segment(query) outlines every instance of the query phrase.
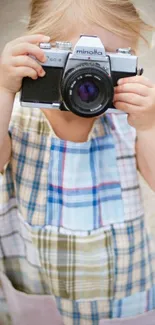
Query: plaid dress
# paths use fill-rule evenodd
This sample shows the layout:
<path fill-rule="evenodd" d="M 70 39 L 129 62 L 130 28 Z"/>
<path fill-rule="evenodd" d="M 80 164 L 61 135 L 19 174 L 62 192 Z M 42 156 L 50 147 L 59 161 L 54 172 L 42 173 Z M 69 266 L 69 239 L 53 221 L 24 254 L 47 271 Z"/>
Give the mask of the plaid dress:
<path fill-rule="evenodd" d="M 98 325 L 100 321 L 105 319 L 126 318 L 140 315 L 155 309 L 155 246 L 152 238 L 145 225 L 144 211 L 136 166 L 135 143 L 136 136 L 135 130 L 128 125 L 126 115 L 109 111 L 95 122 L 88 139 L 85 143 L 77 143 L 61 140 L 55 135 L 49 123 L 43 113 L 38 109 L 21 109 L 17 104 L 12 115 L 9 131 L 12 141 L 12 154 L 11 159 L 0 178 L 0 272 L 6 275 L 14 289 L 27 295 L 49 296 L 54 302 L 62 318 L 62 323 L 66 325 Z M 3 320 L 2 324 L 11 324 L 6 296 L 2 281 L 0 279 L 0 320 Z"/>

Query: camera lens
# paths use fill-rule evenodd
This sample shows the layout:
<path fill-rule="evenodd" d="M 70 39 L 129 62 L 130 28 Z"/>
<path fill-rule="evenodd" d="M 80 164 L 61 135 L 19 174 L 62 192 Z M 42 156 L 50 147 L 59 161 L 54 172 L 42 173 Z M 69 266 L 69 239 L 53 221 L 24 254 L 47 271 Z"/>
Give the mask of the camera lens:
<path fill-rule="evenodd" d="M 114 91 L 111 77 L 107 73 L 104 69 L 97 64 L 90 62 L 86 63 L 78 66 L 74 69 L 69 70 L 65 76 L 62 82 L 62 87 L 61 91 L 64 105 L 67 109 L 71 111 L 77 115 L 84 117 L 92 117 L 97 116 L 103 114 L 107 110 L 108 106 L 112 102 Z"/>
<path fill-rule="evenodd" d="M 99 93 L 99 89 L 98 88 L 94 82 L 87 80 L 85 81 L 80 83 L 80 84 L 78 88 L 78 96 L 80 97 L 81 101 L 88 103 L 90 103 L 97 99 Z"/>

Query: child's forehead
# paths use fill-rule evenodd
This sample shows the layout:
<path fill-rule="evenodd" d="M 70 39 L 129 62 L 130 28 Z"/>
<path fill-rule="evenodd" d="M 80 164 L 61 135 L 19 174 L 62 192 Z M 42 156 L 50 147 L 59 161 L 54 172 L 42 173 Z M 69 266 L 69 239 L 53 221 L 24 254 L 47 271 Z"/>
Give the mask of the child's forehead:
<path fill-rule="evenodd" d="M 71 40 L 74 46 L 81 34 L 90 35 L 95 35 L 99 37 L 104 45 L 105 49 L 109 52 L 113 52 L 116 51 L 117 48 L 129 48 L 127 47 L 135 48 L 135 45 L 132 40 L 127 40 L 120 36 L 115 34 L 116 33 L 111 32 L 104 28 L 103 28 L 96 25 L 93 26 L 89 26 L 85 27 L 76 33 L 74 36 Z"/>

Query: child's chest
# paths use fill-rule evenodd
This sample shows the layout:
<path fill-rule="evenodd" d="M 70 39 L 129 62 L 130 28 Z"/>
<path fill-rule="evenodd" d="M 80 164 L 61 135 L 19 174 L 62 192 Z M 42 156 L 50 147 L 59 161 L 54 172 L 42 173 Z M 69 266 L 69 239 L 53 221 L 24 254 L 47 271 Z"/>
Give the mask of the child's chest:
<path fill-rule="evenodd" d="M 12 139 L 13 149 L 12 162 L 13 176 L 16 194 L 20 210 L 25 220 L 34 226 L 54 226 L 76 231 L 92 231 L 108 225 L 133 220 L 143 215 L 143 207 L 139 185 L 136 165 L 135 148 L 134 142 L 128 143 L 128 139 L 123 139 L 115 134 L 109 134 L 108 132 L 103 136 L 98 135 L 89 141 L 84 143 L 75 143 L 54 138 L 46 137 L 33 134 L 18 133 L 18 135 L 14 134 Z"/>

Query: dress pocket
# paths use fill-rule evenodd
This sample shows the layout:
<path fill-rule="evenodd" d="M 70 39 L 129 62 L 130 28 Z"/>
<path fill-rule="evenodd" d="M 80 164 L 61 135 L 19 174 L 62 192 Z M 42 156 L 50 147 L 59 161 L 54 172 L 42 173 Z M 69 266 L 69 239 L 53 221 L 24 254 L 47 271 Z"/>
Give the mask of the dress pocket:
<path fill-rule="evenodd" d="M 103 298 L 108 299 L 113 298 L 114 282 L 114 257 L 112 243 L 112 237 L 110 231 L 103 231 L 103 229 L 94 232 L 89 235 L 77 235 L 76 233 L 66 232 L 55 227 L 46 227 L 39 230 L 36 228 L 32 228 L 32 235 L 33 241 L 39 252 L 40 261 L 51 282 L 52 288 L 54 295 L 62 298 L 74 300 Z"/>

